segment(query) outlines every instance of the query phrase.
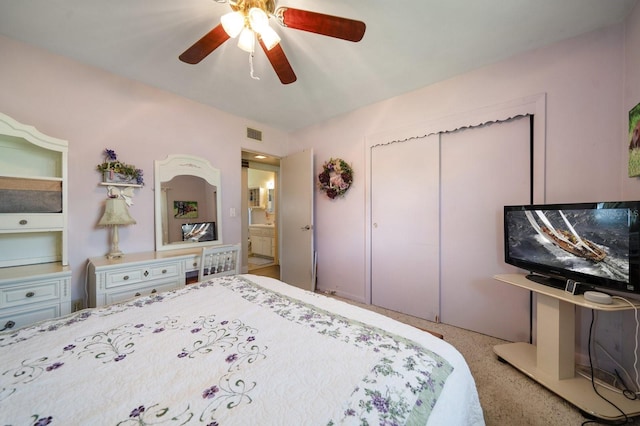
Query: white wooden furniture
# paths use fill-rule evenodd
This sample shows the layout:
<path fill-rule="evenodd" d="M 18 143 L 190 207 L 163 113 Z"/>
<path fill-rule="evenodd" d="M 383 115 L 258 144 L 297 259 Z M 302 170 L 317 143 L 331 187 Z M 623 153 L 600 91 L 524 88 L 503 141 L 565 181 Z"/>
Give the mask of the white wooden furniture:
<path fill-rule="evenodd" d="M 496 280 L 536 292 L 537 296 L 537 346 L 521 342 L 498 345 L 494 347 L 494 351 L 499 357 L 580 409 L 587 414 L 601 419 L 614 420 L 623 418 L 619 412 L 595 393 L 590 381 L 575 373 L 575 305 L 601 311 L 615 311 L 633 309 L 630 305 L 615 299 L 612 305 L 597 304 L 585 300 L 583 295 L 573 295 L 562 290 L 532 282 L 521 274 L 504 274 L 493 276 Z M 631 417 L 640 415 L 640 402 L 631 400 L 602 387 L 598 387 L 599 392 Z"/>
<path fill-rule="evenodd" d="M 71 270 L 67 267 L 62 267 L 56 263 L 44 264 L 4 268 L 0 271 L 0 331 L 19 328 L 39 321 L 58 317 L 71 312 L 71 299 L 70 290 Z"/>
<path fill-rule="evenodd" d="M 20 191 L 24 194 L 38 192 L 44 194 L 59 192 L 60 198 L 59 211 L 48 211 L 41 209 L 33 202 L 25 202 L 25 206 L 8 206 L 5 199 L 0 208 L 0 261 L 0 267 L 24 265 L 58 261 L 67 266 L 67 142 L 44 135 L 31 126 L 24 125 L 3 114 L 0 114 L 0 187 L 8 191 Z"/>
<path fill-rule="evenodd" d="M 71 270 L 68 266 L 67 245 L 67 193 L 67 142 L 43 134 L 31 126 L 21 124 L 12 118 L 0 113 L 0 244 L 0 328 L 17 328 L 43 319 L 52 318 L 71 312 L 70 282 Z"/>
<path fill-rule="evenodd" d="M 239 274 L 241 266 L 240 257 L 241 247 L 239 244 L 231 246 L 222 246 L 204 247 L 201 252 L 200 261 L 200 267 L 198 277 L 198 281 L 217 276 L 221 276 Z"/>
<path fill-rule="evenodd" d="M 127 253 L 121 258 L 109 259 L 103 256 L 89 259 L 87 280 L 90 307 L 102 306 L 123 301 L 135 297 L 152 294 L 182 287 L 189 281 L 187 276 L 199 274 L 202 249 L 198 248 L 191 248 L 182 250 Z M 227 264 L 239 265 L 240 245 L 236 246 L 216 246 L 219 252 L 229 256 L 233 253 L 235 258 Z M 234 273 L 240 272 L 237 268 Z"/>
<path fill-rule="evenodd" d="M 274 257 L 275 253 L 275 230 L 274 226 L 264 225 L 249 225 L 249 234 L 251 242 L 251 248 L 252 254 L 269 257 Z"/>

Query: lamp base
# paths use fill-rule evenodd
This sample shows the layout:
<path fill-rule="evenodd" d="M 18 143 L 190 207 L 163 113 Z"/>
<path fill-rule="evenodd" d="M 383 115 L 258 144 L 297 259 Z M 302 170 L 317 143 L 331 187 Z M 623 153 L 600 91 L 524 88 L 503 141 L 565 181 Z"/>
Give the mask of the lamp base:
<path fill-rule="evenodd" d="M 120 258 L 124 256 L 124 253 L 120 251 L 116 251 L 118 252 L 111 252 L 106 255 L 106 258 L 109 259 L 113 259 Z"/>
<path fill-rule="evenodd" d="M 112 242 L 111 251 L 106 255 L 107 259 L 112 259 L 119 258 L 123 257 L 124 253 L 119 249 L 119 240 L 118 225 L 112 225 Z"/>

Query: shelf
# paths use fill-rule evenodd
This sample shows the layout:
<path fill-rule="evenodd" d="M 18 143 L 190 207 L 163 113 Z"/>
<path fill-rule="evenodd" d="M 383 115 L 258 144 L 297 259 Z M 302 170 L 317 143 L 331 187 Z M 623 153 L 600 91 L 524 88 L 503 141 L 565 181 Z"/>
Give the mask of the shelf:
<path fill-rule="evenodd" d="M 583 295 L 573 295 L 562 290 L 539 284 L 529 280 L 521 274 L 494 275 L 494 279 L 537 293 L 537 346 L 521 342 L 498 345 L 493 348 L 496 355 L 539 383 L 577 407 L 585 413 L 598 418 L 609 420 L 619 420 L 624 418 L 618 410 L 599 396 L 593 389 L 591 381 L 575 373 L 575 305 L 591 309 L 610 312 L 633 309 L 630 305 L 615 298 L 611 305 L 596 304 L 585 300 Z M 640 416 L 640 400 L 632 401 L 619 394 L 598 385 L 598 391 L 621 409 L 630 417 Z M 639 301 L 631 302 L 640 307 Z"/>
<path fill-rule="evenodd" d="M 0 267 L 10 267 L 48 262 L 61 262 L 65 267 L 68 263 L 68 232 L 67 228 L 68 212 L 68 186 L 67 175 L 68 145 L 66 141 L 42 134 L 32 126 L 22 124 L 7 116 L 0 113 L 0 193 L 0 197 L 6 202 L 0 212 Z"/>
<path fill-rule="evenodd" d="M 41 176 L 27 175 L 7 174 L 3 174 L 0 178 L 5 179 L 18 179 L 38 181 L 44 181 L 61 182 L 64 180 L 60 177 L 50 176 Z"/>
<path fill-rule="evenodd" d="M 68 209 L 67 153 L 68 142 L 44 135 L 31 126 L 22 124 L 0 112 L 0 198 L 4 202 L 0 214 L 0 329 L 16 329 L 38 321 L 57 317 L 71 312 L 71 269 L 68 265 L 67 231 Z"/>
<path fill-rule="evenodd" d="M 608 305 L 600 304 L 592 302 L 586 300 L 583 295 L 573 295 L 563 290 L 537 283 L 527 279 L 525 275 L 519 274 L 503 274 L 499 275 L 495 275 L 494 279 L 532 291 L 545 295 L 576 305 L 596 310 L 605 311 L 618 311 L 631 309 L 631 306 L 625 302 L 617 299 L 614 299 L 612 304 Z M 624 297 L 636 306 L 640 309 L 640 301 Z"/>
<path fill-rule="evenodd" d="M 114 183 L 100 182 L 99 185 L 102 186 L 107 186 L 122 187 L 126 187 L 141 188 L 144 186 L 139 184 L 119 183 Z"/>
<path fill-rule="evenodd" d="M 497 356 L 559 396 L 566 400 L 584 412 L 595 417 L 608 420 L 616 420 L 623 419 L 619 411 L 602 399 L 594 392 L 590 380 L 576 374 L 572 377 L 559 380 L 552 377 L 537 366 L 537 347 L 526 343 L 509 343 L 493 347 Z M 632 401 L 599 385 L 597 390 L 606 398 L 613 402 L 630 417 L 640 416 L 640 400 Z"/>

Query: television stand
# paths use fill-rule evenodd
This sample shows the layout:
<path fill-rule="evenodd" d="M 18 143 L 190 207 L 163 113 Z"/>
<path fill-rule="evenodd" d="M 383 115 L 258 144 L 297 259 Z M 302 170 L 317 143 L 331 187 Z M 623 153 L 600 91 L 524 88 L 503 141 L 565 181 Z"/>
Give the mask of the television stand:
<path fill-rule="evenodd" d="M 493 350 L 499 358 L 510 364 L 528 376 L 580 409 L 585 415 L 607 420 L 619 420 L 624 419 L 620 412 L 595 393 L 589 380 L 575 373 L 575 305 L 602 311 L 616 311 L 632 309 L 631 306 L 622 301 L 615 299 L 611 305 L 596 304 L 585 300 L 583 295 L 573 295 L 562 290 L 533 282 L 521 274 L 494 275 L 494 279 L 532 291 L 537 293 L 537 346 L 520 342 L 496 345 Z M 603 396 L 616 405 L 630 417 L 640 416 L 640 400 L 630 400 L 601 386 L 597 389 Z"/>

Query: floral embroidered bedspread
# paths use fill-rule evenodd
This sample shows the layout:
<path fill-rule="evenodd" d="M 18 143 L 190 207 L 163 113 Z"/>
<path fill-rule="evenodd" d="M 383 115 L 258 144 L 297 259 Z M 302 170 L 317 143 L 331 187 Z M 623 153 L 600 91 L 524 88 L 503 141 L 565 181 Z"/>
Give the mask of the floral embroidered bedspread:
<path fill-rule="evenodd" d="M 342 302 L 294 288 L 276 280 L 244 275 L 218 278 L 170 292 L 134 299 L 128 302 L 80 312 L 9 333 L 0 333 L 0 425 L 258 425 L 369 425 L 436 424 L 445 419 L 448 424 L 482 424 L 482 413 L 473 381 L 463 360 L 443 342 L 420 331 L 415 341 L 392 331 L 399 323 Z M 437 352 L 428 348 L 425 342 L 445 348 Z M 454 354 L 450 362 L 438 352 L 448 352 Z"/>

